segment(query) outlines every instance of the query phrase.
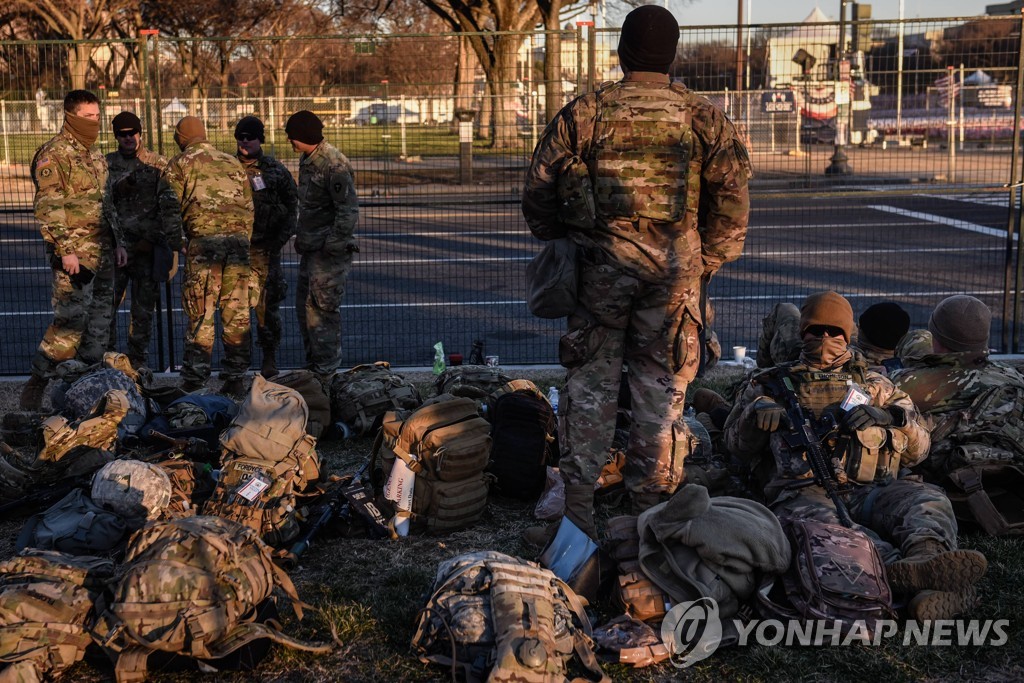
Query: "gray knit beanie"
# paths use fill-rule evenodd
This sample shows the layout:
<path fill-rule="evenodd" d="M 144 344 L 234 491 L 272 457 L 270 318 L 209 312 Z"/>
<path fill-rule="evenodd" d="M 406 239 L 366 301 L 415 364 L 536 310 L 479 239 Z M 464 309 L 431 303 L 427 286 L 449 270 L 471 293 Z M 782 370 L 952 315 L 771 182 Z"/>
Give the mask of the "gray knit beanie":
<path fill-rule="evenodd" d="M 991 311 L 983 302 L 969 295 L 953 295 L 940 302 L 933 311 L 928 324 L 928 328 L 934 338 L 951 351 L 961 352 L 968 351 L 983 351 L 988 350 L 989 335 L 991 323 Z"/>

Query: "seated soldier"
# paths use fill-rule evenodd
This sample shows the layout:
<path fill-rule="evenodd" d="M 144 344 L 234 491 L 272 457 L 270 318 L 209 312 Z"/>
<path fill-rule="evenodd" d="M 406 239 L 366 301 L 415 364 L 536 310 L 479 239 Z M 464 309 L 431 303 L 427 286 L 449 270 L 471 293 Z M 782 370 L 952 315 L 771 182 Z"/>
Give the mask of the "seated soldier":
<path fill-rule="evenodd" d="M 972 608 L 977 601 L 973 585 L 987 569 L 986 557 L 975 551 L 957 549 L 957 524 L 948 498 L 935 486 L 895 478 L 901 467 L 914 464 L 926 456 L 929 444 L 928 430 L 921 426 L 912 400 L 882 375 L 871 370 L 847 347 L 854 328 L 852 308 L 847 300 L 833 291 L 808 296 L 800 310 L 799 331 L 802 341 L 800 359 L 755 373 L 735 404 L 725 424 L 724 443 L 731 454 L 750 465 L 765 493 L 765 500 L 779 517 L 808 517 L 832 524 L 841 521 L 836 506 L 812 473 L 806 449 L 784 438 L 794 427 L 783 404 L 794 399 L 817 429 L 828 424 L 835 425 L 820 442 L 837 471 L 826 474 L 850 483 L 843 494 L 850 518 L 873 539 L 886 565 L 892 591 L 910 596 L 909 615 L 918 620 L 947 618 Z"/>
<path fill-rule="evenodd" d="M 910 315 L 898 304 L 889 300 L 869 306 L 858 319 L 858 338 L 850 344 L 851 349 L 860 354 L 871 369 L 887 376 L 901 365 L 895 354 L 895 350 L 902 337 L 908 332 L 910 325 Z"/>
<path fill-rule="evenodd" d="M 933 436 L 931 453 L 917 469 L 930 480 L 938 481 L 950 472 L 967 464 L 963 447 L 974 439 L 968 436 L 974 421 L 985 416 L 967 414 L 968 410 L 983 393 L 1008 386 L 1024 388 L 1024 377 L 1012 367 L 990 360 L 988 351 L 991 311 L 982 301 L 967 295 L 953 295 L 936 305 L 928 324 L 928 332 L 921 331 L 909 334 L 900 344 L 899 352 L 903 367 L 892 374 L 893 383 L 912 398 L 918 408 L 929 420 Z M 984 458 L 1024 461 L 1024 444 L 1013 438 L 999 440 L 1000 450 L 982 440 L 980 444 L 985 446 Z M 1022 413 L 1021 406 L 993 406 L 991 411 L 1009 419 Z"/>

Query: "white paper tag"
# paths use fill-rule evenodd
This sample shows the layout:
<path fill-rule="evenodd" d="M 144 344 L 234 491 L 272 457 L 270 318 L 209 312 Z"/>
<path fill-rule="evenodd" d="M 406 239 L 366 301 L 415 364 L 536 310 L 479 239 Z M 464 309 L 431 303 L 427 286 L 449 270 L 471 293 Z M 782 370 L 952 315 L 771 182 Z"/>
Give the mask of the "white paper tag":
<path fill-rule="evenodd" d="M 263 492 L 269 488 L 269 483 L 258 477 L 253 477 L 237 490 L 237 494 L 251 502 L 260 496 Z"/>
<path fill-rule="evenodd" d="M 847 412 L 859 405 L 865 404 L 870 402 L 870 396 L 859 387 L 855 385 L 851 385 L 848 390 L 841 404 L 841 408 Z"/>
<path fill-rule="evenodd" d="M 253 189 L 257 191 L 263 191 L 266 187 L 265 183 L 261 175 L 252 176 L 251 181 Z"/>
<path fill-rule="evenodd" d="M 411 510 L 415 480 L 415 474 L 405 463 L 401 458 L 396 458 L 386 483 L 384 491 L 385 498 L 393 502 L 398 509 L 407 511 Z"/>

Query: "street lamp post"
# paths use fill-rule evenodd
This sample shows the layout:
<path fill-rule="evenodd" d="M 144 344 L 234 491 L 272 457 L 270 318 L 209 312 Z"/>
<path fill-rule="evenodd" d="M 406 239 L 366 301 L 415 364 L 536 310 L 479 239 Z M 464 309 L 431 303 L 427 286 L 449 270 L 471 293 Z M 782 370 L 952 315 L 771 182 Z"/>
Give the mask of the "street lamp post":
<path fill-rule="evenodd" d="M 826 175 L 847 175 L 852 174 L 853 170 L 849 164 L 848 159 L 843 149 L 844 142 L 842 134 L 845 128 L 841 125 L 844 111 L 843 106 L 837 102 L 836 134 L 834 144 L 834 151 L 830 160 L 830 164 L 825 170 Z M 846 59 L 846 12 L 847 0 L 840 0 L 841 9 L 838 41 L 836 53 L 837 58 L 836 71 L 840 72 L 839 65 Z M 838 98 L 840 73 L 836 73 L 836 93 Z"/>

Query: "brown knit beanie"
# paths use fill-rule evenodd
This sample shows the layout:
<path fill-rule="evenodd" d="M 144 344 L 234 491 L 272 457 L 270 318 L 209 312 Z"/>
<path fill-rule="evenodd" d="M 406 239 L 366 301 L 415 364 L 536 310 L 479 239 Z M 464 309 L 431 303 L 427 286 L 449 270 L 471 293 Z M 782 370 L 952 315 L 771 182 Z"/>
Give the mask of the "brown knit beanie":
<path fill-rule="evenodd" d="M 954 295 L 945 299 L 936 306 L 929 320 L 928 327 L 934 338 L 951 351 L 984 351 L 988 349 L 991 320 L 991 311 L 985 304 L 976 298 L 968 295 Z"/>
<path fill-rule="evenodd" d="M 844 338 L 849 342 L 854 329 L 854 319 L 851 305 L 844 297 L 834 291 L 826 291 L 809 295 L 805 300 L 801 308 L 799 332 L 802 337 L 808 327 L 819 325 L 835 327 L 842 329 Z"/>
<path fill-rule="evenodd" d="M 177 124 L 175 128 L 174 139 L 177 145 L 183 149 L 189 145 L 197 142 L 206 141 L 206 130 L 202 120 L 194 116 L 184 116 Z"/>

